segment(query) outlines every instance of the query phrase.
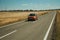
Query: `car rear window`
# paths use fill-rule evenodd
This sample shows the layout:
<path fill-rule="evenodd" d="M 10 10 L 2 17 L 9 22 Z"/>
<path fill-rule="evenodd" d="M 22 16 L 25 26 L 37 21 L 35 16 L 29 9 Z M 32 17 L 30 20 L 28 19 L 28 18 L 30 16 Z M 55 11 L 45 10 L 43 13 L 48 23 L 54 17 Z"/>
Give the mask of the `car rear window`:
<path fill-rule="evenodd" d="M 35 14 L 31 14 L 28 16 L 35 16 Z"/>

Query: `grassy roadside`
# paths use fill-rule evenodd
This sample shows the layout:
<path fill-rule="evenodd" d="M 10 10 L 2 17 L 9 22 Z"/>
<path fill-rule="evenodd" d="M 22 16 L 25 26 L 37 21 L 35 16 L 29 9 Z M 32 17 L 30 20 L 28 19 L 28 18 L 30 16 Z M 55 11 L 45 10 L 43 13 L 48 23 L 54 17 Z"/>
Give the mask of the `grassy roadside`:
<path fill-rule="evenodd" d="M 1 26 L 12 23 L 19 21 L 21 21 L 27 18 L 29 14 L 30 13 L 32 12 L 30 12 L 0 12 L 0 26 Z M 47 12 L 33 12 L 34 13 L 35 13 L 39 15 L 43 15 Z"/>
<path fill-rule="evenodd" d="M 19 12 L 15 13 L 16 12 L 0 12 L 0 26 L 8 24 L 19 21 L 26 19 L 28 14 L 24 13 L 24 14 Z"/>
<path fill-rule="evenodd" d="M 56 35 L 55 40 L 60 40 L 60 12 L 57 12 L 57 18 L 56 29 L 56 34 L 55 37 Z"/>

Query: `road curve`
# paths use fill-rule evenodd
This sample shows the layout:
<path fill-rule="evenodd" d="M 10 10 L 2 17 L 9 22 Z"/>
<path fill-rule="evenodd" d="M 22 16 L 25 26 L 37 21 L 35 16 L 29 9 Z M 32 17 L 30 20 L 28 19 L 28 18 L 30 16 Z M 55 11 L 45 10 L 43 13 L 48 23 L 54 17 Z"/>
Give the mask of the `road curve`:
<path fill-rule="evenodd" d="M 0 29 L 0 40 L 43 40 L 47 30 L 48 30 L 49 26 L 50 25 L 55 12 L 48 12 L 50 13 L 40 16 L 39 17 L 37 21 L 32 21 L 26 22 L 18 23 L 11 25 L 1 28 Z"/>

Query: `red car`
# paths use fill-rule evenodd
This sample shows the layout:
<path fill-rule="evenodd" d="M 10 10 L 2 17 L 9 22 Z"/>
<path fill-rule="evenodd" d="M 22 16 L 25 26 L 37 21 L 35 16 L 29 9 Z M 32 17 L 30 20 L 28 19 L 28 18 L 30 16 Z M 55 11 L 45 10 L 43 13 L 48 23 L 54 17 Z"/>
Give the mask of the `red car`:
<path fill-rule="evenodd" d="M 28 20 L 29 21 L 34 21 L 38 19 L 36 14 L 32 13 L 30 15 L 29 13 Z"/>

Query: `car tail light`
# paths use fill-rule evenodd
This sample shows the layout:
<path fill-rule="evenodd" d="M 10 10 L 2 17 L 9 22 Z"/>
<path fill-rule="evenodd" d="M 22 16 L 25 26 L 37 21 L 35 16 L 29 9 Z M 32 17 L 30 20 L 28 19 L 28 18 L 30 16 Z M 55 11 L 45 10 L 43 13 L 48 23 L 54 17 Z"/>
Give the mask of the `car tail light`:
<path fill-rule="evenodd" d="M 33 17 L 36 18 L 36 16 Z"/>

